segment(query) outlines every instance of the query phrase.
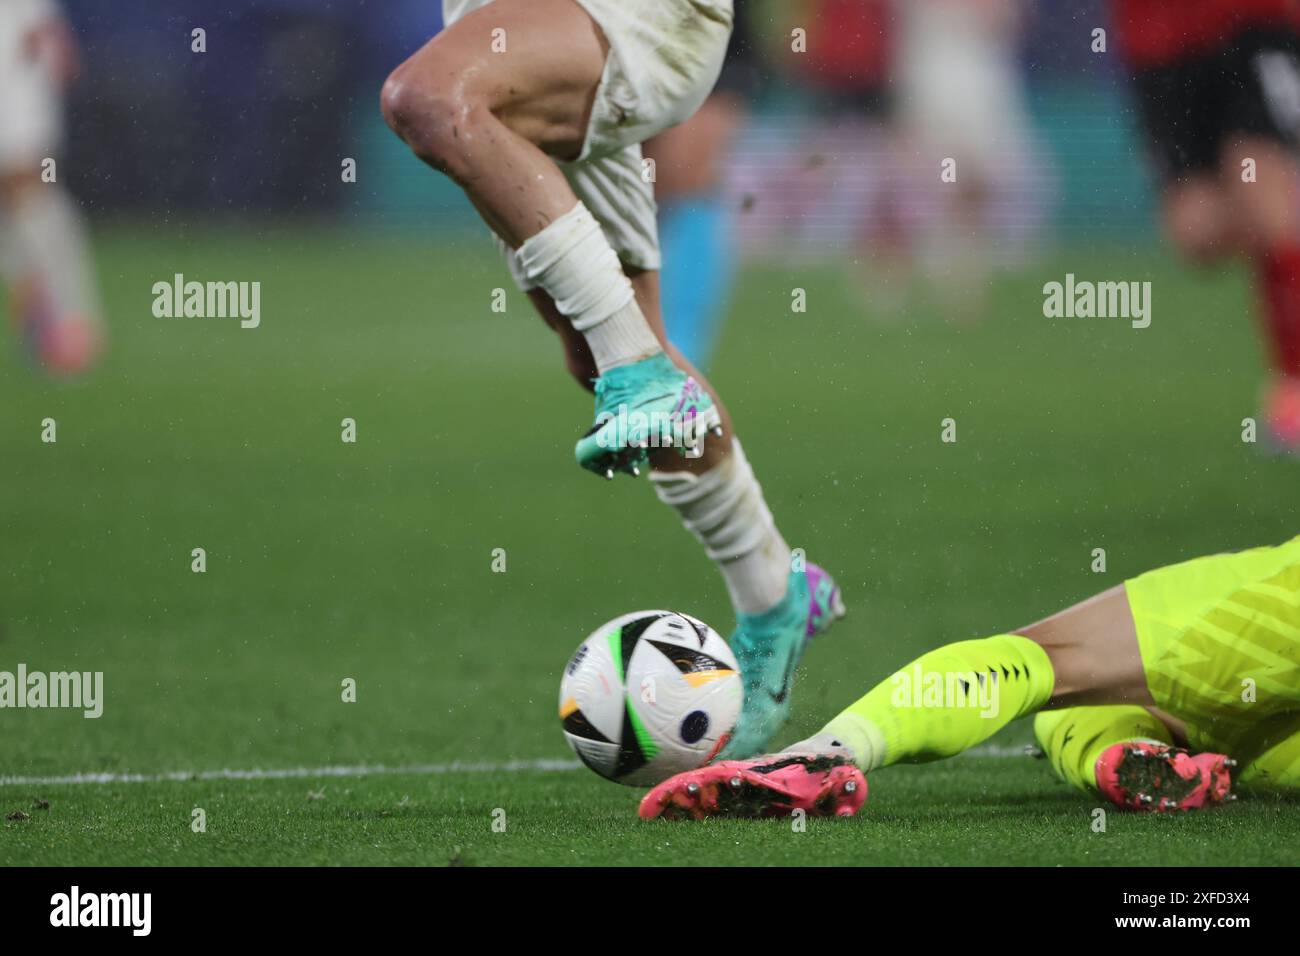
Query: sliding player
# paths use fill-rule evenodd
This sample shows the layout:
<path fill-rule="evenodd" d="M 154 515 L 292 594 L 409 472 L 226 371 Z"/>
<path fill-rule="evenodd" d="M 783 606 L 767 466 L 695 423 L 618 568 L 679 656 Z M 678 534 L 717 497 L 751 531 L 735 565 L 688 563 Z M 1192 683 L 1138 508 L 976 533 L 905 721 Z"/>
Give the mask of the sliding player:
<path fill-rule="evenodd" d="M 1095 792 L 1121 807 L 1155 811 L 1186 810 L 1217 804 L 1228 797 L 1231 768 L 1241 761 L 1240 784 L 1300 789 L 1300 539 L 1279 546 L 1205 557 L 1149 572 L 1020 631 L 951 644 L 924 655 L 877 686 L 813 736 L 777 754 L 746 761 L 726 761 L 674 777 L 650 791 L 641 804 L 642 817 L 760 816 L 786 814 L 797 808 L 814 815 L 853 815 L 866 799 L 865 773 L 891 764 L 924 762 L 953 756 L 985 740 L 1017 718 L 1036 713 L 1035 733 L 1058 775 L 1081 790 Z"/>
<path fill-rule="evenodd" d="M 1118 44 L 1133 73 L 1141 115 L 1162 184 L 1162 218 L 1168 239 L 1191 261 L 1203 264 L 1243 255 L 1254 269 L 1266 334 L 1271 348 L 1271 379 L 1264 391 L 1264 416 L 1271 442 L 1283 451 L 1300 454 L 1300 183 L 1300 169 L 1294 151 L 1300 131 L 1300 7 L 1291 0 L 1112 0 Z"/>
<path fill-rule="evenodd" d="M 773 521 L 721 401 L 700 374 L 667 340 L 659 308 L 659 253 L 652 186 L 643 170 L 641 142 L 690 116 L 709 94 L 721 68 L 733 21 L 732 0 L 444 0 L 447 28 L 393 72 L 382 89 L 382 109 L 387 122 L 421 159 L 459 184 L 505 247 L 512 275 L 562 342 L 569 372 L 596 395 L 596 422 L 576 445 L 579 465 L 609 479 L 619 470 L 636 476 L 648 463 L 655 492 L 700 540 L 724 576 L 739 622 L 731 643 L 743 670 L 746 703 L 728 753 L 746 755 L 761 751 L 788 715 L 790 680 L 808 639 L 844 613 L 837 586 L 816 566 L 792 570 L 790 550 Z M 673 421 L 669 443 L 647 423 Z"/>
<path fill-rule="evenodd" d="M 63 90 L 75 75 L 77 56 L 72 34 L 51 0 L 7 0 L 0 4 L 0 275 L 8 289 L 26 347 L 34 359 L 56 375 L 76 374 L 87 369 L 100 352 L 101 318 L 83 223 L 75 203 L 64 186 L 54 159 L 62 136 L 60 110 Z"/>

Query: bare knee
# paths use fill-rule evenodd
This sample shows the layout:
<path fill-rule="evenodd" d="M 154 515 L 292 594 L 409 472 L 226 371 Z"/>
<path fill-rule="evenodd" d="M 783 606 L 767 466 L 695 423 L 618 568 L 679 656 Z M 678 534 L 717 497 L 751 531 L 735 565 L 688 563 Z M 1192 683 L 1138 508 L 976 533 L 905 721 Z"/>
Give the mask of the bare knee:
<path fill-rule="evenodd" d="M 1174 188 L 1166 198 L 1164 212 L 1164 226 L 1167 237 L 1181 255 L 1197 265 L 1209 265 L 1233 251 L 1222 195 L 1217 187 L 1199 183 L 1189 183 Z"/>
<path fill-rule="evenodd" d="M 1226 192 L 1233 200 L 1233 216 L 1238 244 L 1244 252 L 1256 254 L 1267 253 L 1281 245 L 1294 243 L 1300 236 L 1300 219 L 1296 199 L 1300 189 L 1300 171 L 1290 151 L 1276 144 L 1254 140 L 1237 144 L 1226 152 L 1223 174 Z"/>
<path fill-rule="evenodd" d="M 1126 586 L 1117 585 L 1051 616 L 1012 633 L 1028 638 L 1041 646 L 1052 665 L 1054 677 L 1053 706 L 1098 705 L 1122 703 L 1153 704 L 1147 685 L 1135 624 Z"/>
<path fill-rule="evenodd" d="M 477 107 L 472 98 L 457 89 L 452 81 L 443 81 L 403 64 L 387 78 L 381 91 L 380 101 L 381 111 L 388 125 L 421 159 L 460 182 L 470 175 L 469 160 L 462 136 L 465 125 L 471 122 Z"/>

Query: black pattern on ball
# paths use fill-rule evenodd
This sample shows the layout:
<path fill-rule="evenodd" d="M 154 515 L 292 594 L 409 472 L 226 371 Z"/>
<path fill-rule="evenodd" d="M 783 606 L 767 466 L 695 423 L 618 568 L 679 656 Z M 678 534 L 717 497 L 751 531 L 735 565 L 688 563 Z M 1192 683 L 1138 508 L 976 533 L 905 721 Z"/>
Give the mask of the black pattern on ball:
<path fill-rule="evenodd" d="M 696 710 L 690 713 L 683 720 L 680 730 L 681 739 L 688 744 L 693 744 L 699 741 L 704 736 L 708 729 L 710 721 L 708 716 L 705 712 Z"/>

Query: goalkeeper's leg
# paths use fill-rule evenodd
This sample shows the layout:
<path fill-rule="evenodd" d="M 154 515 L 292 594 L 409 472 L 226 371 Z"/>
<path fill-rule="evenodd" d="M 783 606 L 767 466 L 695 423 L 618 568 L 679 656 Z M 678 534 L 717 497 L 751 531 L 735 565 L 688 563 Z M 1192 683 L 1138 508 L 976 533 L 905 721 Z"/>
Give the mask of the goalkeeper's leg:
<path fill-rule="evenodd" d="M 1300 712 L 1282 715 L 1269 721 L 1263 728 L 1252 749 L 1241 754 L 1242 769 L 1237 779 L 1243 790 L 1252 791 L 1261 790 L 1300 791 Z"/>
<path fill-rule="evenodd" d="M 1057 775 L 1077 789 L 1099 795 L 1122 808 L 1163 811 L 1196 809 L 1230 799 L 1230 770 L 1237 762 L 1222 754 L 1209 752 L 1192 753 L 1178 745 L 1172 727 L 1146 707 L 1122 706 L 1076 707 L 1037 713 L 1034 724 L 1035 736 Z"/>
<path fill-rule="evenodd" d="M 927 653 L 880 684 L 829 723 L 822 732 L 773 756 L 722 762 L 677 776 L 654 788 L 641 803 L 642 818 L 723 815 L 758 816 L 782 815 L 798 808 L 811 815 L 851 815 L 861 806 L 867 792 L 863 772 L 897 762 L 920 762 L 954 755 L 984 740 L 1016 718 L 1036 711 L 1051 699 L 1054 684 L 1052 661 L 1043 646 L 1025 635 L 1005 634 L 979 640 L 958 642 Z"/>
<path fill-rule="evenodd" d="M 1043 709 L 1113 705 L 1155 708 L 1182 726 L 1190 747 L 1195 752 L 1249 754 L 1265 735 L 1266 727 L 1300 711 L 1300 537 L 1282 545 L 1195 559 L 1144 574 L 1016 633 L 952 645 L 929 653 L 881 684 L 829 723 L 821 733 L 795 746 L 801 750 L 845 747 L 861 770 L 951 756 L 982 741 L 1014 718 Z M 976 672 L 978 685 L 961 681 L 964 671 Z M 954 679 L 966 692 L 953 695 L 949 688 Z"/>
<path fill-rule="evenodd" d="M 676 776 L 653 789 L 641 803 L 641 816 L 773 815 L 800 809 L 815 815 L 846 815 L 856 812 L 866 796 L 864 772 L 896 763 L 929 761 L 952 756 L 980 743 L 1014 720 L 1050 704 L 1085 703 L 1097 698 L 1148 703 L 1132 618 L 1121 586 L 1018 632 L 959 642 L 928 652 L 880 683 L 830 722 L 821 732 L 776 755 L 745 761 L 726 761 Z"/>
<path fill-rule="evenodd" d="M 642 816 L 777 813 L 792 807 L 818 813 L 853 813 L 861 804 L 866 781 L 843 768 L 868 771 L 895 763 L 928 761 L 954 755 L 983 741 L 1016 718 L 1047 708 L 1116 705 L 1158 709 L 1180 723 L 1199 756 L 1174 748 L 1157 735 L 1147 744 L 1121 733 L 1092 764 L 1101 769 L 1095 785 L 1121 805 L 1156 809 L 1185 808 L 1223 799 L 1227 792 L 1226 753 L 1242 752 L 1261 739 L 1264 727 L 1300 710 L 1300 666 L 1296 652 L 1300 628 L 1300 540 L 1277 547 L 1203 558 L 1148 573 L 1016 633 L 954 644 L 929 652 L 876 686 L 814 735 L 774 757 L 725 762 L 675 777 L 651 791 L 642 805 Z M 1273 761 L 1284 762 L 1292 752 L 1282 748 Z"/>
<path fill-rule="evenodd" d="M 1134 622 L 1124 586 L 1116 587 L 1017 632 L 951 644 L 925 654 L 892 675 L 826 725 L 821 732 L 789 749 L 804 752 L 830 750 L 847 753 L 858 767 L 867 771 L 897 763 L 919 763 L 953 756 L 984 741 L 1012 721 L 1045 708 L 1107 703 L 1154 704 L 1146 687 Z"/>

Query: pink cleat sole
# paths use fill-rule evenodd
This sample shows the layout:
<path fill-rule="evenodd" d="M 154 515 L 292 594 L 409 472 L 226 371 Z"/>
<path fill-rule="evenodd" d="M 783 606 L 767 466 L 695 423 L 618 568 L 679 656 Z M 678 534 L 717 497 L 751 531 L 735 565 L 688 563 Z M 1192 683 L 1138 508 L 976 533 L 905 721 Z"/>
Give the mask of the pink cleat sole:
<path fill-rule="evenodd" d="M 745 760 L 725 761 L 676 775 L 653 788 L 642 800 L 638 814 L 644 819 L 701 819 L 713 816 L 755 818 L 788 816 L 798 809 L 810 816 L 854 816 L 865 802 L 868 788 L 864 774 L 841 756 L 776 754 Z"/>
<path fill-rule="evenodd" d="M 1198 809 L 1235 799 L 1229 792 L 1231 784 L 1229 769 L 1237 765 L 1235 761 L 1221 754 L 1203 753 L 1193 755 L 1185 750 L 1162 744 L 1126 740 L 1111 746 L 1098 759 L 1096 768 L 1098 786 L 1103 796 L 1121 808 L 1157 812 Z"/>

